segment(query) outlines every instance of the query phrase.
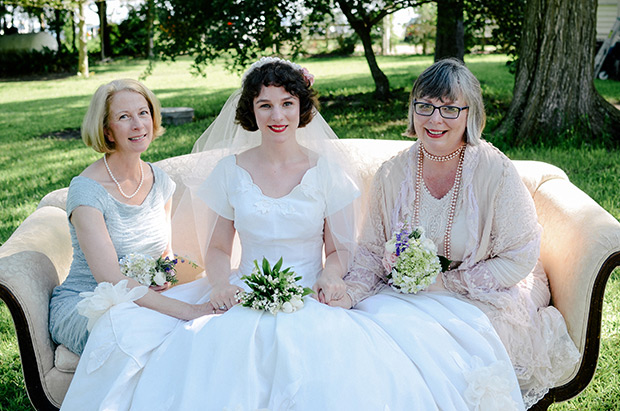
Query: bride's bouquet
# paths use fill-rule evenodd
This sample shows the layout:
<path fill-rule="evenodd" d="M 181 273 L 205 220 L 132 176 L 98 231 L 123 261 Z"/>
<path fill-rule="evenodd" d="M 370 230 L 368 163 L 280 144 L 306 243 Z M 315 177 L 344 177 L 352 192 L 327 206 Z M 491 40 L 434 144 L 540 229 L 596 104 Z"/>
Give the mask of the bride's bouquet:
<path fill-rule="evenodd" d="M 303 297 L 314 292 L 309 288 L 305 288 L 295 283 L 303 277 L 295 275 L 291 267 L 281 270 L 282 262 L 282 257 L 272 268 L 267 259 L 263 258 L 261 267 L 256 259 L 254 261 L 255 267 L 250 275 L 245 275 L 241 277 L 252 291 L 241 293 L 239 297 L 242 305 L 257 310 L 263 310 L 268 311 L 275 315 L 279 312 L 291 313 L 303 307 Z"/>
<path fill-rule="evenodd" d="M 156 259 L 148 255 L 142 254 L 131 253 L 122 257 L 119 262 L 122 274 L 137 281 L 141 284 L 147 286 L 155 285 L 159 286 L 163 285 L 167 282 L 174 284 L 179 281 L 176 277 L 176 267 L 177 259 L 172 260 L 168 257 Z"/>
<path fill-rule="evenodd" d="M 447 258 L 437 255 L 437 248 L 433 241 L 427 238 L 422 227 L 417 227 L 410 232 L 406 227 L 394 233 L 391 239 L 386 242 L 383 264 L 388 273 L 388 284 L 397 291 L 403 293 L 415 293 L 426 288 L 435 282 L 438 274 L 447 270 L 450 262 Z"/>

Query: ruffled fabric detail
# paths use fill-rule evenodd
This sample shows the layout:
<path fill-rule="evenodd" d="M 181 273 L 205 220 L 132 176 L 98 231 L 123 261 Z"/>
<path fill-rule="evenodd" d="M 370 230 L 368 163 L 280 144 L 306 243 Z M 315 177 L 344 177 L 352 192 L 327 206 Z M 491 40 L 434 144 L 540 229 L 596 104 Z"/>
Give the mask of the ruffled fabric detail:
<path fill-rule="evenodd" d="M 503 361 L 498 361 L 488 366 L 484 366 L 482 359 L 478 357 L 473 357 L 471 368 L 464 373 L 465 380 L 469 383 L 464 393 L 464 396 L 470 410 L 476 410 L 480 411 L 487 410 L 518 410 L 519 408 L 511 396 L 511 392 L 515 385 L 511 381 L 511 365 Z"/>
<path fill-rule="evenodd" d="M 132 302 L 143 297 L 148 291 L 147 286 L 140 286 L 129 289 L 127 286 L 128 280 L 123 280 L 114 285 L 108 282 L 103 282 L 98 285 L 93 292 L 83 292 L 79 294 L 84 299 L 77 304 L 78 313 L 84 316 L 88 319 L 87 330 L 91 331 L 94 325 L 99 318 L 113 306 L 119 304 L 126 302 Z"/>

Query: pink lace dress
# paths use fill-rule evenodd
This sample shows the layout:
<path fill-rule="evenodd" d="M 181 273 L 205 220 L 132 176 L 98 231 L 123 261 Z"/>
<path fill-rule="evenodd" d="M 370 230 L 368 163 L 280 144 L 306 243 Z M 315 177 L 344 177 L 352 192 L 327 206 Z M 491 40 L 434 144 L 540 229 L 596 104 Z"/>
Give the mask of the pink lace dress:
<path fill-rule="evenodd" d="M 371 313 L 374 320 L 386 328 L 395 340 L 403 344 L 410 344 L 420 332 L 420 322 L 412 318 L 411 327 L 391 327 L 395 317 L 401 317 L 426 305 L 435 306 L 423 320 L 425 328 L 443 328 L 441 311 L 434 300 L 448 298 L 466 302 L 486 314 L 509 356 L 518 379 L 525 406 L 529 408 L 574 367 L 579 358 L 579 354 L 566 329 L 564 320 L 558 310 L 549 305 L 550 294 L 547 279 L 542 266 L 538 264 L 540 231 L 533 202 L 511 162 L 490 144 L 483 142 L 476 146 L 468 146 L 465 154 L 461 189 L 459 193 L 451 240 L 452 258 L 461 262 L 458 268 L 443 273 L 442 284 L 414 295 L 398 294 L 386 285 L 386 272 L 381 262 L 385 243 L 400 224 L 413 216 L 418 143 L 385 163 L 377 172 L 370 197 L 370 209 L 365 222 L 358 251 L 351 272 L 347 275 L 348 291 L 357 309 Z M 420 222 L 442 255 L 445 229 L 451 192 L 436 200 L 423 185 L 420 200 Z M 467 337 L 460 338 L 464 345 Z"/>

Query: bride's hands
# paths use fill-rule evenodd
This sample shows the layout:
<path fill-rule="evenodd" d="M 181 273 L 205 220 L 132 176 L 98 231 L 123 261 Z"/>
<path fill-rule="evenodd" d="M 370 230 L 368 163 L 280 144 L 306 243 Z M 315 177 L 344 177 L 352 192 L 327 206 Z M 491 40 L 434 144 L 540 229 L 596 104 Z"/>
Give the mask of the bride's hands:
<path fill-rule="evenodd" d="M 211 297 L 210 302 L 215 309 L 220 312 L 224 312 L 231 308 L 239 302 L 238 296 L 243 290 L 239 287 L 228 283 L 224 284 L 214 285 L 211 293 Z"/>
<path fill-rule="evenodd" d="M 351 298 L 348 293 L 345 292 L 345 293 L 341 299 L 336 300 L 332 300 L 329 304 L 331 306 L 336 307 L 340 307 L 345 309 L 349 309 L 352 308 L 352 302 Z"/>
<path fill-rule="evenodd" d="M 312 295 L 320 302 L 329 305 L 333 305 L 333 303 L 342 299 L 346 294 L 346 284 L 340 276 L 333 274 L 331 274 L 324 270 L 323 272 L 314 285 L 313 288 L 316 294 Z"/>

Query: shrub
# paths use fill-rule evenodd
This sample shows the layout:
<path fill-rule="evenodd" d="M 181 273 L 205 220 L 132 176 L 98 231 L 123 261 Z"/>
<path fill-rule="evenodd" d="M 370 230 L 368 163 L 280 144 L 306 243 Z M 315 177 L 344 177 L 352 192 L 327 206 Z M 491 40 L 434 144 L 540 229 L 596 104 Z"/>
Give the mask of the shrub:
<path fill-rule="evenodd" d="M 0 77 L 15 77 L 27 75 L 47 74 L 73 72 L 77 72 L 78 54 L 70 52 L 63 47 L 59 52 L 44 48 L 40 51 L 36 50 L 31 50 L 27 51 L 21 50 L 13 50 L 0 52 Z"/>

